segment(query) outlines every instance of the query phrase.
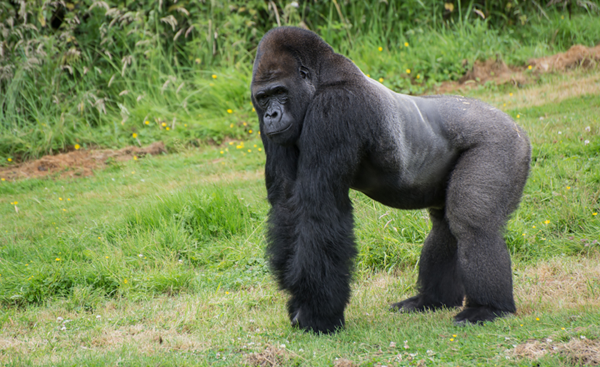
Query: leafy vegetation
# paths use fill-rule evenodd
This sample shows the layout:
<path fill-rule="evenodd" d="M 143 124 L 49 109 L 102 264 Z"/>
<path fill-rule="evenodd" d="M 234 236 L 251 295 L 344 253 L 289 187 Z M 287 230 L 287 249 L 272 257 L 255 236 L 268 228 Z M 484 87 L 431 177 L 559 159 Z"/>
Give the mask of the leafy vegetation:
<path fill-rule="evenodd" d="M 576 43 L 592 46 L 599 41 L 598 5 L 595 1 L 550 1 L 548 6 L 540 7 L 537 2 L 503 1 L 465 1 L 442 3 L 433 0 L 347 2 L 343 1 L 320 2 L 244 1 L 233 0 L 221 2 L 180 1 L 134 2 L 85 0 L 68 2 L 15 0 L 0 3 L 0 138 L 0 165 L 58 152 L 90 147 L 117 147 L 163 140 L 172 150 L 207 141 L 222 142 L 225 137 L 240 139 L 257 126 L 247 91 L 256 44 L 265 32 L 277 24 L 305 26 L 316 31 L 339 52 L 352 58 L 362 70 L 395 90 L 406 93 L 422 93 L 441 81 L 458 79 L 474 60 L 500 57 L 509 63 L 522 64 L 529 58 L 564 50 Z"/>

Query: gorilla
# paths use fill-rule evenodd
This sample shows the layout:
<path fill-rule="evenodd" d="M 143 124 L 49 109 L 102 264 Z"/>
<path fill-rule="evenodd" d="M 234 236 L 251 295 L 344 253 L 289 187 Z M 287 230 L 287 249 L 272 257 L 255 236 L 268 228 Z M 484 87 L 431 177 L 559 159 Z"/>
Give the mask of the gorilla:
<path fill-rule="evenodd" d="M 349 301 L 353 259 L 357 253 L 353 232 L 353 217 L 349 189 L 357 190 L 385 205 L 400 209 L 428 209 L 432 224 L 420 257 L 416 295 L 391 306 L 395 310 L 410 312 L 465 306 L 455 317 L 455 324 L 480 324 L 515 312 L 510 256 L 501 233 L 509 216 L 518 206 L 529 173 L 531 147 L 526 134 L 507 114 L 480 101 L 457 96 L 415 97 L 396 93 L 364 75 L 352 61 L 337 53 L 314 32 L 294 27 L 280 27 L 269 31 L 259 43 L 252 73 L 251 96 L 258 118 L 266 155 L 265 179 L 270 206 L 267 230 L 267 257 L 277 284 L 291 295 L 287 307 L 292 325 L 308 331 L 331 333 L 344 326 L 344 310 Z"/>

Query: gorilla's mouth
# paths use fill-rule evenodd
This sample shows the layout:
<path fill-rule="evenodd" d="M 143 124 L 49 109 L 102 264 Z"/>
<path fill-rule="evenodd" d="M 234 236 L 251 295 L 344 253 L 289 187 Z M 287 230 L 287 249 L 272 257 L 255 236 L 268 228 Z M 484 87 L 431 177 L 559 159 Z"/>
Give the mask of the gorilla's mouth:
<path fill-rule="evenodd" d="M 265 134 L 269 137 L 273 137 L 280 134 L 285 132 L 291 128 L 293 124 L 288 124 L 287 126 L 282 129 L 277 130 L 273 131 L 265 131 Z"/>

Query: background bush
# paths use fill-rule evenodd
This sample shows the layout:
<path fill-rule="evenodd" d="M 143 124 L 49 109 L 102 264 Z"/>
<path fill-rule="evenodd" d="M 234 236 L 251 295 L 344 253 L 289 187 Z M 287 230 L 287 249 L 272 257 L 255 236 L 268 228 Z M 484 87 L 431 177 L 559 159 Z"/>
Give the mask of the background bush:
<path fill-rule="evenodd" d="M 564 50 L 576 42 L 591 46 L 600 40 L 597 0 L 562 1 L 552 0 L 547 2 L 507 0 L 495 1 L 449 1 L 445 3 L 433 0 L 357 1 L 338 0 L 324 1 L 201 1 L 197 0 L 136 2 L 132 1 L 81 1 L 12 0 L 0 2 L 0 154 L 2 165 L 10 158 L 14 161 L 87 146 L 117 147 L 163 140 L 171 147 L 210 140 L 220 143 L 225 137 L 241 138 L 257 127 L 247 91 L 255 47 L 265 32 L 277 25 L 297 25 L 316 31 L 339 52 L 352 58 L 363 71 L 401 93 L 422 93 L 440 81 L 458 79 L 472 60 L 496 57 L 514 63 L 525 63 L 527 58 Z"/>

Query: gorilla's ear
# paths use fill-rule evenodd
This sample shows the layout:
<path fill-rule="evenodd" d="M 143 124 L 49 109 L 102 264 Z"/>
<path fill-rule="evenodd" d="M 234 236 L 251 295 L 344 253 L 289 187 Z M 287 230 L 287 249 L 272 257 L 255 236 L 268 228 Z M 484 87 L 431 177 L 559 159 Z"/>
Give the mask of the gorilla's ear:
<path fill-rule="evenodd" d="M 302 78 L 305 79 L 310 79 L 310 73 L 309 69 L 301 65 L 299 70 Z"/>

